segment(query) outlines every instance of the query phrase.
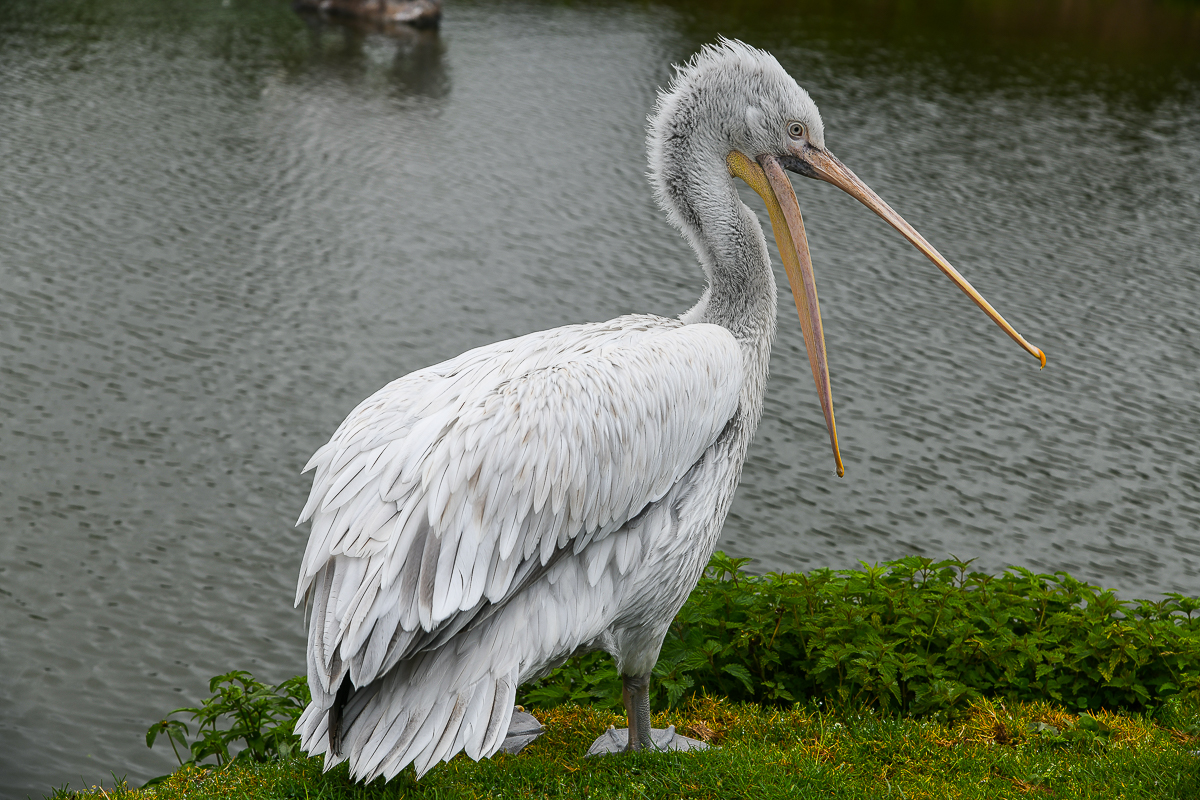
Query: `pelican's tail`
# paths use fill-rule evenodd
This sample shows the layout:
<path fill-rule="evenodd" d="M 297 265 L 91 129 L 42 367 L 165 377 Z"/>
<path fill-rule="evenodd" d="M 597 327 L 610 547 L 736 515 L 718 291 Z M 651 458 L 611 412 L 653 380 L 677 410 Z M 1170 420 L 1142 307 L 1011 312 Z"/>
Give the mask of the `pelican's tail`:
<path fill-rule="evenodd" d="M 352 778 L 368 782 L 381 775 L 390 780 L 412 762 L 419 778 L 440 761 L 447 761 L 461 750 L 474 760 L 493 755 L 503 743 L 513 711 L 519 672 L 516 665 L 506 670 L 494 663 L 478 671 L 450 645 L 401 662 L 386 674 L 363 687 L 351 687 L 349 675 L 343 678 L 342 690 L 330 695 L 317 684 L 312 686 L 313 699 L 297 723 L 303 749 L 311 755 L 325 754 L 325 770 L 348 759 Z M 330 725 L 335 726 L 335 735 L 330 737 Z"/>

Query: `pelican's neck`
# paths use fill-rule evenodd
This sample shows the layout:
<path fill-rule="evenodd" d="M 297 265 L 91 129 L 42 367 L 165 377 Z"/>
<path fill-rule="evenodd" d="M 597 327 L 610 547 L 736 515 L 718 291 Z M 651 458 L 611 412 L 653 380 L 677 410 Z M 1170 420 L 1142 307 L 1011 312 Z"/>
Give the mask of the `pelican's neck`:
<path fill-rule="evenodd" d="M 762 229 L 755 215 L 739 198 L 729 178 L 720 193 L 710 192 L 696 219 L 694 235 L 688 235 L 708 280 L 708 287 L 697 305 L 683 316 L 685 322 L 707 322 L 727 327 L 742 344 L 762 343 L 769 347 L 774 335 L 777 310 L 776 285 Z M 715 196 L 722 201 L 720 207 L 714 207 Z"/>
<path fill-rule="evenodd" d="M 658 115 L 652 121 L 648 144 L 651 182 L 658 200 L 671 222 L 689 241 L 708 280 L 708 288 L 698 304 L 683 316 L 684 322 L 709 322 L 728 328 L 743 344 L 764 343 L 768 349 L 774 333 L 776 310 L 776 289 L 763 231 L 753 212 L 741 201 L 726 163 L 728 137 L 692 124 L 696 110 L 670 95 L 662 100 Z"/>
<path fill-rule="evenodd" d="M 725 166 L 722 162 L 718 168 L 677 173 L 678 179 L 668 196 L 672 206 L 670 210 L 696 252 L 709 284 L 700 301 L 680 318 L 685 323 L 712 323 L 727 328 L 741 344 L 745 361 L 746 381 L 743 393 L 744 410 L 753 416 L 752 430 L 760 412 L 776 325 L 777 303 L 776 285 L 762 228 L 756 216 L 740 199 Z"/>

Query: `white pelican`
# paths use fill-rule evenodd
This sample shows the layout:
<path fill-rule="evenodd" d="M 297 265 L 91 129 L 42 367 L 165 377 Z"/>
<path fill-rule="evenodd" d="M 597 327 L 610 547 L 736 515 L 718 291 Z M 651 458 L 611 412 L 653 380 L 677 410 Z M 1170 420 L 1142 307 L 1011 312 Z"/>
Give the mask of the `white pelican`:
<path fill-rule="evenodd" d="M 864 203 L 920 249 L 1018 343 L 1045 364 L 1042 352 L 1025 341 L 920 235 L 826 149 L 822 121 L 815 104 L 769 53 L 723 39 L 697 53 L 660 96 L 647 134 L 650 176 L 658 203 L 694 249 L 709 285 L 699 302 L 677 320 L 646 315 L 561 327 L 491 344 L 397 379 L 360 404 L 306 466 L 317 473 L 300 521 L 313 519 L 296 595 L 312 604 L 307 659 L 312 701 L 297 725 L 308 753 L 326 753 L 326 767 L 347 758 L 356 778 L 391 777 L 413 762 L 418 776 L 462 750 L 475 760 L 495 753 L 507 733 L 517 687 L 579 652 L 600 648 L 612 654 L 624 682 L 630 750 L 652 746 L 648 683 L 668 626 L 699 579 L 719 536 L 761 411 L 776 320 L 776 289 L 762 227 L 735 191 L 734 175 L 748 182 L 766 203 L 796 302 L 837 466 L 842 475 L 816 290 L 798 204 L 785 170 L 830 182 Z"/>

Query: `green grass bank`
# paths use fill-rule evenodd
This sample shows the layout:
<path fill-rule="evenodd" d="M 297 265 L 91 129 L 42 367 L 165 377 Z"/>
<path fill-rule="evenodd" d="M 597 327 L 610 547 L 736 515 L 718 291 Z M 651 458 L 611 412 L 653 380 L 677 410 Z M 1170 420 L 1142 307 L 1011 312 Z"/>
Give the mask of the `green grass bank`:
<path fill-rule="evenodd" d="M 210 698 L 150 726 L 146 744 L 173 747 L 182 769 L 143 790 L 98 787 L 81 793 L 58 791 L 54 797 L 436 798 L 545 797 L 640 798 L 810 797 L 933 798 L 947 797 L 1200 798 L 1200 600 L 1176 594 L 1157 601 L 1128 601 L 1062 573 L 1045 575 L 1014 567 L 996 576 L 972 571 L 970 562 L 912 557 L 858 569 L 755 576 L 743 572 L 744 563 L 718 552 L 668 634 L 655 674 L 656 725 L 670 724 L 718 746 L 704 753 L 652 754 L 584 761 L 587 746 L 610 724 L 620 725 L 620 681 L 604 653 L 577 657 L 518 695 L 544 722 L 548 733 L 521 753 L 476 763 L 460 756 L 416 782 L 410 769 L 391 782 L 362 787 L 349 782 L 344 766 L 323 775 L 320 759 L 305 759 L 291 729 L 308 696 L 302 676 L 271 687 L 240 671 L 213 678 Z"/>
<path fill-rule="evenodd" d="M 323 775 L 320 760 L 294 757 L 263 762 L 234 761 L 222 769 L 186 767 L 158 785 L 142 790 L 112 788 L 56 793 L 55 798 L 190 800 L 201 798 L 368 800 L 391 798 L 507 798 L 530 800 L 545 798 L 633 799 L 820 798 L 1059 798 L 1075 800 L 1187 800 L 1200 797 L 1200 759 L 1189 751 L 1199 748 L 1200 709 L 1176 706 L 1170 719 L 1154 721 L 1144 715 L 1098 712 L 1075 715 L 1051 704 L 977 702 L 954 722 L 842 714 L 811 709 L 777 709 L 708 698 L 691 700 L 669 714 L 670 721 L 691 735 L 707 738 L 718 747 L 702 753 L 636 755 L 583 759 L 587 746 L 610 724 L 623 724 L 618 714 L 566 704 L 541 714 L 547 733 L 516 756 L 503 755 L 476 763 L 461 755 L 415 782 L 411 769 L 386 784 L 381 780 L 366 786 L 350 783 L 344 765 Z M 668 711 L 656 716 L 655 725 L 667 723 Z"/>

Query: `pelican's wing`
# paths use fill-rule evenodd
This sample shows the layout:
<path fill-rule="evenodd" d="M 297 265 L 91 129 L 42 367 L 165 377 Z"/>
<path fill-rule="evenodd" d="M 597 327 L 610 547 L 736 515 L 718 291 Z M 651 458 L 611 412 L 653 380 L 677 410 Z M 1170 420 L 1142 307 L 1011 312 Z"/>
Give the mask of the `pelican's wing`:
<path fill-rule="evenodd" d="M 356 408 L 305 468 L 316 469 L 312 492 L 299 521 L 312 518 L 312 528 L 300 575 L 296 603 L 312 591 L 309 665 L 325 692 L 335 691 L 347 667 L 357 687 L 374 679 L 411 652 L 461 628 L 487 604 L 500 604 L 570 542 L 576 555 L 590 542 L 607 536 L 668 492 L 716 439 L 737 408 L 743 372 L 740 348 L 727 329 L 707 324 L 688 325 L 658 317 L 629 316 L 606 323 L 562 327 L 486 346 L 392 382 Z"/>

